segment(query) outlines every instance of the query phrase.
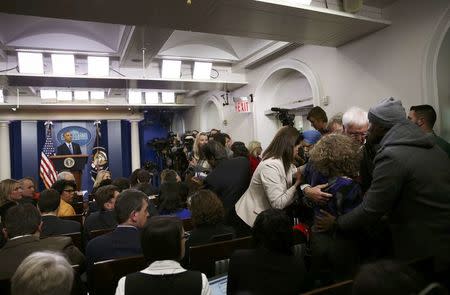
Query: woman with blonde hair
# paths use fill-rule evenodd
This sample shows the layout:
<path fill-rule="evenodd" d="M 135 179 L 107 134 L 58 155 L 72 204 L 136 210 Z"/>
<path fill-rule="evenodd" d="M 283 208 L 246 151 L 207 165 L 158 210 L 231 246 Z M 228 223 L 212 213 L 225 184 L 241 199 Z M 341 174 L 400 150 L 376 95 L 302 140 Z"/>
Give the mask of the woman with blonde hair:
<path fill-rule="evenodd" d="M 19 181 L 12 179 L 5 179 L 0 182 L 0 217 L 2 220 L 4 216 L 9 208 L 17 204 L 22 198 L 22 189 Z"/>
<path fill-rule="evenodd" d="M 251 141 L 248 146 L 249 156 L 250 166 L 251 174 L 252 176 L 254 172 L 261 161 L 261 157 L 260 156 L 262 152 L 262 150 L 261 143 L 258 141 Z"/>
<path fill-rule="evenodd" d="M 189 158 L 189 167 L 194 170 L 194 173 L 199 174 L 197 173 L 202 173 L 206 175 L 210 170 L 211 169 L 203 154 L 202 150 L 202 146 L 204 146 L 208 141 L 208 137 L 207 133 L 203 132 L 200 132 L 196 137 L 194 142 L 193 149 L 191 155 L 187 158 Z"/>
<path fill-rule="evenodd" d="M 93 186 L 93 189 L 97 189 L 102 181 L 106 179 L 111 179 L 111 175 L 110 171 L 104 170 L 99 170 L 97 173 L 96 179 Z"/>

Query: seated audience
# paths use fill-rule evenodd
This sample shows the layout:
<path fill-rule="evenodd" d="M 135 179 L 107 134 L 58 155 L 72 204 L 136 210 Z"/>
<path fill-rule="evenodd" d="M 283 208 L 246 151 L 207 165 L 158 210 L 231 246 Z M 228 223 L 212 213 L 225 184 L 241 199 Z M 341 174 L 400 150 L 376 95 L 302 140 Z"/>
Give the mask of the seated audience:
<path fill-rule="evenodd" d="M 93 189 L 96 190 L 100 185 L 100 184 L 103 180 L 110 179 L 111 179 L 111 175 L 110 171 L 104 170 L 99 170 L 97 173 L 95 181 L 93 185 Z"/>
<path fill-rule="evenodd" d="M 295 155 L 298 153 L 302 137 L 295 127 L 284 126 L 279 130 L 263 154 L 263 160 L 258 166 L 252 178 L 248 188 L 236 204 L 235 209 L 238 217 L 233 226 L 241 231 L 249 231 L 249 227 L 252 227 L 257 215 L 261 212 L 270 208 L 283 209 L 294 202 L 297 188 L 300 184 L 301 175 L 293 163 Z"/>
<path fill-rule="evenodd" d="M 180 192 L 178 183 L 165 183 L 164 189 L 161 193 L 161 202 L 158 207 L 159 213 L 161 215 L 170 215 L 175 216 L 181 219 L 187 219 L 191 218 L 191 214 L 190 210 L 185 208 L 186 203 L 181 200 Z"/>
<path fill-rule="evenodd" d="M 361 157 L 359 144 L 348 136 L 341 134 L 330 134 L 323 137 L 314 147 L 311 151 L 309 164 L 312 164 L 316 170 L 328 179 L 328 188 L 325 190 L 333 196 L 325 203 L 313 205 L 315 216 L 319 216 L 325 211 L 337 217 L 349 212 L 361 203 L 363 195 L 359 183 L 354 180 L 358 175 Z M 338 233 L 319 232 L 313 225 L 311 241 L 312 259 L 312 272 L 317 273 L 324 271 L 331 274 L 331 280 L 336 282 L 345 279 L 353 277 L 359 259 L 358 246 L 355 238 L 350 235 L 342 235 Z"/>
<path fill-rule="evenodd" d="M 238 157 L 244 157 L 248 158 L 249 154 L 249 152 L 244 143 L 239 141 L 235 141 L 230 147 L 230 148 L 232 152 L 232 156 L 233 158 Z"/>
<path fill-rule="evenodd" d="M 103 186 L 98 189 L 95 195 L 95 200 L 97 207 L 101 209 L 96 212 L 91 213 L 86 219 L 84 223 L 84 233 L 86 240 L 90 240 L 90 232 L 94 230 L 107 229 L 111 229 L 117 227 L 117 221 L 114 210 L 116 201 L 119 194 L 119 188 L 113 185 L 106 185 L 108 186 Z"/>
<path fill-rule="evenodd" d="M 74 275 L 72 267 L 65 257 L 56 252 L 35 252 L 24 259 L 17 269 L 11 280 L 11 295 L 41 295 L 45 294 L 52 295 L 70 295 L 74 279 Z"/>
<path fill-rule="evenodd" d="M 137 183 L 133 188 L 137 189 L 145 193 L 147 196 L 156 195 L 158 194 L 158 189 L 154 187 L 151 183 L 152 175 L 150 172 L 145 169 L 140 169 L 136 174 L 136 179 Z"/>
<path fill-rule="evenodd" d="M 186 270 L 179 263 L 185 253 L 185 241 L 186 237 L 180 220 L 176 218 L 164 217 L 152 217 L 143 230 L 141 241 L 143 253 L 145 258 L 149 264 L 148 267 L 139 272 L 133 273 L 121 278 L 118 283 L 116 291 L 116 295 L 138 295 L 142 294 L 143 290 L 151 290 L 151 293 L 158 294 L 211 294 L 211 292 L 208 281 L 205 275 L 199 272 Z"/>
<path fill-rule="evenodd" d="M 436 121 L 436 113 L 433 107 L 429 105 L 419 105 L 415 106 L 412 106 L 408 115 L 408 119 L 420 127 L 425 133 L 432 134 L 435 144 L 438 146 L 450 157 L 450 144 L 445 140 L 441 137 L 435 134 L 433 130 L 434 125 Z"/>
<path fill-rule="evenodd" d="M 59 173 L 58 172 L 57 179 L 57 180 L 61 180 L 74 181 L 74 182 L 76 181 L 74 176 L 71 172 L 67 171 L 63 171 Z"/>
<path fill-rule="evenodd" d="M 234 228 L 224 225 L 225 211 L 222 203 L 218 197 L 210 190 L 201 190 L 190 197 L 190 207 L 192 214 L 192 222 L 194 229 L 190 232 L 190 236 L 186 244 L 187 249 L 188 247 L 213 242 L 214 240 L 222 235 L 232 234 L 233 238 L 235 235 Z"/>
<path fill-rule="evenodd" d="M 181 178 L 180 177 L 175 170 L 169 169 L 165 169 L 161 172 L 160 177 L 160 183 L 162 184 L 170 182 L 170 183 L 181 182 Z"/>
<path fill-rule="evenodd" d="M 114 209 L 118 224 L 114 231 L 97 237 L 89 241 L 87 245 L 86 252 L 88 263 L 88 267 L 92 266 L 94 262 L 116 258 L 142 254 L 142 250 L 139 242 L 140 236 L 139 229 L 143 227 L 147 221 L 148 213 L 147 209 L 148 205 L 147 196 L 142 192 L 132 189 L 128 189 L 120 193 L 116 200 Z"/>
<path fill-rule="evenodd" d="M 59 192 L 60 198 L 60 205 L 58 211 L 58 217 L 66 216 L 70 216 L 77 215 L 75 211 L 71 204 L 72 204 L 74 196 L 76 189 L 76 185 L 75 181 L 70 181 L 64 179 L 58 180 L 53 184 L 51 188 Z"/>
<path fill-rule="evenodd" d="M 25 204 L 12 207 L 7 212 L 4 221 L 4 230 L 7 236 L 8 240 L 5 245 L 0 251 L 0 259 L 1 263 L 0 272 L 0 280 L 11 278 L 18 267 L 23 260 L 32 253 L 45 250 L 62 252 L 68 259 L 71 264 L 76 264 L 80 265 L 82 270 L 85 260 L 83 254 L 74 246 L 70 237 L 57 236 L 40 239 L 41 227 L 41 216 L 37 208 L 30 204 Z"/>
<path fill-rule="evenodd" d="M 130 181 L 128 178 L 124 177 L 118 177 L 114 179 L 111 184 L 115 186 L 119 189 L 119 193 L 123 191 L 124 190 L 129 189 L 131 186 Z"/>
<path fill-rule="evenodd" d="M 323 135 L 327 134 L 328 132 L 327 127 L 328 119 L 326 113 L 321 107 L 317 106 L 311 109 L 307 115 L 307 120 L 311 122 L 312 127 L 318 131 Z"/>
<path fill-rule="evenodd" d="M 57 215 L 58 210 L 60 205 L 60 197 L 58 192 L 53 189 L 41 191 L 40 199 L 38 203 L 38 207 L 41 213 L 42 217 L 42 224 L 41 237 L 45 237 L 66 234 L 70 233 L 81 232 L 81 224 L 76 221 L 60 219 Z"/>
<path fill-rule="evenodd" d="M 251 174 L 252 176 L 254 172 L 261 161 L 261 157 L 262 150 L 261 143 L 258 141 L 251 141 L 248 146 L 249 156 L 250 164 L 250 168 Z"/>
<path fill-rule="evenodd" d="M 39 195 L 35 190 L 36 186 L 35 181 L 32 177 L 25 177 L 20 180 L 20 184 L 22 189 L 22 196 L 21 203 L 31 203 L 34 205 L 36 205 L 38 198 L 39 200 Z"/>
<path fill-rule="evenodd" d="M 407 266 L 392 261 L 384 260 L 362 266 L 360 270 L 354 279 L 352 293 L 354 295 L 365 295 L 394 294 L 399 295 L 422 294 L 421 292 L 425 285 L 423 279 L 412 269 Z"/>
<path fill-rule="evenodd" d="M 299 294 L 305 289 L 304 284 L 306 273 L 304 263 L 300 257 L 295 257 L 293 253 L 293 232 L 289 217 L 282 210 L 276 209 L 269 209 L 260 213 L 255 220 L 252 233 L 256 248 L 249 250 L 236 250 L 231 257 L 229 266 L 227 288 L 227 294 L 231 295 L 236 294 Z"/>
<path fill-rule="evenodd" d="M 222 145 L 215 141 L 211 141 L 202 147 L 203 153 L 209 164 L 212 168 L 212 170 L 204 180 L 204 188 L 212 190 L 219 198 L 223 203 L 226 213 L 226 223 L 231 223 L 235 204 L 244 193 L 248 187 L 250 180 L 250 168 L 248 159 L 245 157 L 240 157 L 228 159 L 225 148 Z"/>

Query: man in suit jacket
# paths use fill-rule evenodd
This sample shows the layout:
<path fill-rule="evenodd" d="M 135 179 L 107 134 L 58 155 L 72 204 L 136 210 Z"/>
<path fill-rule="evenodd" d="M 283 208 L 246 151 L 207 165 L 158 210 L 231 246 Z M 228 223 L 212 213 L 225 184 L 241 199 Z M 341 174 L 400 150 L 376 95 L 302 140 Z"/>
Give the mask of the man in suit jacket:
<path fill-rule="evenodd" d="M 72 233 L 81 232 L 81 225 L 79 222 L 75 221 L 61 219 L 57 217 L 57 212 L 59 208 L 60 204 L 60 197 L 58 191 L 52 189 L 42 191 L 38 205 L 42 215 L 42 229 L 41 236 L 45 237 L 65 234 Z"/>
<path fill-rule="evenodd" d="M 64 138 L 65 142 L 59 146 L 57 148 L 57 155 L 66 155 L 77 154 L 81 154 L 81 150 L 79 144 L 72 142 L 72 135 L 69 131 L 64 133 Z"/>
<path fill-rule="evenodd" d="M 140 243 L 140 234 L 139 229 L 144 227 L 149 215 L 147 210 L 148 204 L 147 196 L 142 192 L 132 189 L 128 189 L 120 193 L 115 204 L 115 211 L 118 225 L 113 232 L 100 236 L 91 240 L 87 245 L 86 254 L 89 268 L 96 262 L 116 258 L 143 254 Z"/>
<path fill-rule="evenodd" d="M 39 251 L 53 251 L 63 253 L 68 259 L 70 263 L 74 265 L 78 264 L 82 270 L 84 268 L 85 258 L 81 252 L 74 246 L 70 237 L 51 237 L 44 239 L 40 239 L 40 234 L 42 225 L 41 220 L 41 216 L 37 208 L 30 204 L 25 204 L 12 207 L 8 211 L 5 217 L 4 224 L 4 229 L 9 239 L 5 245 L 0 251 L 0 259 L 1 263 L 0 272 L 0 280 L 10 279 L 22 261 L 30 254 Z"/>
<path fill-rule="evenodd" d="M 92 213 L 87 217 L 84 223 L 84 235 L 87 241 L 90 239 L 90 232 L 94 230 L 107 229 L 111 229 L 117 227 L 117 221 L 115 216 L 114 209 L 117 198 L 119 194 L 119 188 L 113 185 L 108 185 L 99 187 L 95 194 L 95 200 L 97 207 L 101 210 Z"/>

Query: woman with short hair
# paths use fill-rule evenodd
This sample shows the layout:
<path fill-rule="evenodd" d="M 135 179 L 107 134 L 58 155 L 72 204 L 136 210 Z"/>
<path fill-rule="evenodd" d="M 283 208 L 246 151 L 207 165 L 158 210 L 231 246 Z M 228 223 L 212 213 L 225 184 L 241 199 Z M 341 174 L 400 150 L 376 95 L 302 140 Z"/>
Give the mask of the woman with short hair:
<path fill-rule="evenodd" d="M 143 290 L 151 290 L 151 294 L 182 294 L 187 295 L 194 294 L 196 295 L 211 294 L 211 292 L 207 278 L 204 274 L 196 271 L 190 271 L 183 268 L 178 262 L 184 257 L 185 251 L 185 241 L 188 236 L 184 231 L 181 221 L 179 219 L 171 217 L 153 217 L 147 223 L 142 232 L 141 239 L 141 243 L 144 256 L 149 265 L 148 267 L 139 272 L 133 273 L 121 278 L 118 283 L 116 291 L 116 295 L 141 295 Z"/>
<path fill-rule="evenodd" d="M 261 161 L 262 160 L 260 156 L 261 156 L 262 150 L 261 143 L 258 141 L 251 141 L 248 145 L 249 158 L 250 164 L 251 176 L 254 172 Z"/>

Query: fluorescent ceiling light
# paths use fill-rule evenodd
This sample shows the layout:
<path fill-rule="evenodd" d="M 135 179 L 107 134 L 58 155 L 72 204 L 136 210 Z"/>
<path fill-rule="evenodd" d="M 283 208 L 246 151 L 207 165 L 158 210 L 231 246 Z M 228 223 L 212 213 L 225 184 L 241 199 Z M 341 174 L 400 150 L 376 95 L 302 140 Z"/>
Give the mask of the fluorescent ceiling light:
<path fill-rule="evenodd" d="M 179 79 L 181 75 L 181 61 L 171 60 L 163 60 L 162 63 L 162 70 L 161 77 L 165 79 Z"/>
<path fill-rule="evenodd" d="M 109 57 L 88 56 L 88 75 L 91 76 L 109 76 Z"/>
<path fill-rule="evenodd" d="M 136 104 L 142 104 L 142 92 L 137 90 L 129 90 L 128 93 L 128 100 L 129 104 L 135 105 Z"/>
<path fill-rule="evenodd" d="M 72 101 L 72 91 L 66 90 L 58 90 L 57 93 L 57 100 L 62 101 Z"/>
<path fill-rule="evenodd" d="M 105 94 L 103 90 L 92 90 L 91 92 L 90 90 L 91 100 L 103 100 L 105 98 Z"/>
<path fill-rule="evenodd" d="M 57 90 L 51 89 L 41 89 L 40 92 L 41 99 L 56 99 L 57 96 L 56 91 Z"/>
<path fill-rule="evenodd" d="M 193 75 L 193 79 L 199 79 L 206 80 L 210 79 L 211 72 L 212 68 L 212 63 L 204 62 L 195 62 L 194 65 Z"/>
<path fill-rule="evenodd" d="M 87 91 L 79 90 L 75 90 L 74 93 L 74 100 L 89 100 L 89 91 L 85 90 Z"/>
<path fill-rule="evenodd" d="M 56 75 L 75 75 L 75 64 L 74 55 L 72 54 L 51 54 L 53 74 Z"/>
<path fill-rule="evenodd" d="M 158 92 L 145 92 L 145 103 L 148 104 L 158 104 L 159 102 L 159 97 Z"/>
<path fill-rule="evenodd" d="M 162 103 L 175 103 L 175 93 L 173 92 L 162 92 Z"/>
<path fill-rule="evenodd" d="M 33 74 L 44 74 L 43 57 L 42 53 L 20 52 L 18 52 L 18 57 L 19 71 L 20 73 Z"/>

